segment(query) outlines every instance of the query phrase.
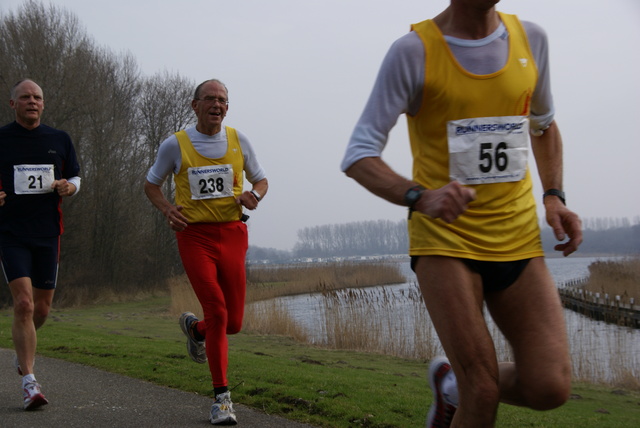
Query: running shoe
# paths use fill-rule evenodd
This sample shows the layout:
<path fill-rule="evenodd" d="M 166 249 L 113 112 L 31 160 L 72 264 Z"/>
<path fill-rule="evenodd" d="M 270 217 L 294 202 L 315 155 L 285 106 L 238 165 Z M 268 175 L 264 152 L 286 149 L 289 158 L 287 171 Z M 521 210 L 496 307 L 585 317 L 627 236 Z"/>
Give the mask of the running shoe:
<path fill-rule="evenodd" d="M 230 398 L 230 390 L 223 393 L 218 395 L 217 394 L 215 401 L 212 406 L 210 414 L 210 422 L 214 425 L 236 425 L 237 423 L 236 416 L 233 409 L 233 404 Z"/>
<path fill-rule="evenodd" d="M 449 428 L 457 407 L 450 403 L 441 389 L 443 380 L 452 369 L 448 360 L 444 357 L 438 357 L 431 362 L 429 369 L 429 383 L 434 397 L 427 417 L 426 428 Z"/>
<path fill-rule="evenodd" d="M 199 320 L 192 312 L 184 312 L 181 316 L 179 321 L 181 328 L 187 339 L 187 351 L 189 355 L 194 362 L 202 364 L 207 362 L 206 350 L 204 341 L 199 341 L 195 339 L 193 330 L 194 326 Z"/>
<path fill-rule="evenodd" d="M 23 391 L 24 410 L 33 410 L 42 406 L 48 404 L 48 400 L 44 396 L 41 391 L 40 386 L 37 382 L 33 381 L 25 384 Z"/>

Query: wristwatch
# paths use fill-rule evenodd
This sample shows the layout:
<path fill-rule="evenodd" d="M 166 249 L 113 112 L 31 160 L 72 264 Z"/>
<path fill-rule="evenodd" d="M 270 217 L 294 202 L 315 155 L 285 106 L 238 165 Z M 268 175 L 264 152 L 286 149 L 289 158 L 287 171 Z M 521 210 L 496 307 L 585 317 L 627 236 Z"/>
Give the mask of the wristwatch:
<path fill-rule="evenodd" d="M 404 204 L 410 208 L 410 210 L 413 210 L 415 205 L 420 198 L 425 189 L 423 186 L 417 185 L 408 189 L 404 196 Z"/>
<path fill-rule="evenodd" d="M 255 190 L 251 190 L 250 193 L 255 197 L 258 202 L 260 202 L 262 198 L 260 194 L 256 191 Z"/>
<path fill-rule="evenodd" d="M 543 193 L 543 202 L 545 197 L 550 196 L 557 196 L 561 201 L 564 205 L 566 205 L 565 194 L 563 191 L 556 189 L 550 189 Z"/>

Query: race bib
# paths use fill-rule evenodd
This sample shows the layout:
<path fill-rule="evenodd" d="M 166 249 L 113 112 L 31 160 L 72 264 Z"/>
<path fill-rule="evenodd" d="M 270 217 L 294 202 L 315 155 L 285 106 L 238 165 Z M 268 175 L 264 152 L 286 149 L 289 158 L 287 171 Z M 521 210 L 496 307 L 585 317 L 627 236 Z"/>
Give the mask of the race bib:
<path fill-rule="evenodd" d="M 526 116 L 503 116 L 466 119 L 449 121 L 447 125 L 449 153 L 450 178 L 464 184 L 482 184 L 519 181 L 525 177 L 527 165 L 529 134 L 529 122 Z"/>
<path fill-rule="evenodd" d="M 22 165 L 14 165 L 14 187 L 15 193 L 20 195 L 29 194 L 43 194 L 53 192 L 52 185 L 55 179 L 54 172 L 54 165 L 40 164 L 24 164 Z"/>
<path fill-rule="evenodd" d="M 226 197 L 233 197 L 233 169 L 231 164 L 217 165 L 201 167 L 192 167 L 188 168 L 188 173 L 191 195 L 191 199 L 197 200 L 221 198 Z"/>

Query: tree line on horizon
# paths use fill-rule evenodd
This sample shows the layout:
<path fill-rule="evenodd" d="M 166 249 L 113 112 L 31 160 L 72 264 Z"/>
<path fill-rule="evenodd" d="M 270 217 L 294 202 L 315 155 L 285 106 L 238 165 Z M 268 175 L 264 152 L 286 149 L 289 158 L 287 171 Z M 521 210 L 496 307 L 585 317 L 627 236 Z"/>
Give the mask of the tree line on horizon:
<path fill-rule="evenodd" d="M 376 220 L 378 221 L 363 221 L 340 224 L 323 225 L 304 228 L 298 231 L 298 239 L 291 251 L 280 250 L 257 247 L 249 247 L 248 260 L 254 262 L 267 260 L 275 262 L 308 259 L 357 257 L 408 254 L 408 246 L 407 221 Z M 632 220 L 625 218 L 583 218 L 583 227 L 584 241 L 576 255 L 640 255 L 640 215 Z M 552 229 L 544 223 L 541 227 L 541 236 L 544 250 L 547 255 L 557 253 L 553 248 L 558 242 L 553 235 Z"/>

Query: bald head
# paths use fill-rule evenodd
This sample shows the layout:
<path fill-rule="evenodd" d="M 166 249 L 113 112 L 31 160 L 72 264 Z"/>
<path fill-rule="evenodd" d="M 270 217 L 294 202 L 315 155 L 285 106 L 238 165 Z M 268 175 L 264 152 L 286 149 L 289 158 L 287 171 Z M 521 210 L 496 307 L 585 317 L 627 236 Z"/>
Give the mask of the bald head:
<path fill-rule="evenodd" d="M 33 129 L 40 125 L 40 121 L 44 106 L 43 92 L 39 85 L 29 79 L 24 79 L 15 84 L 11 90 L 10 106 L 15 112 L 16 122 L 27 129 Z"/>

